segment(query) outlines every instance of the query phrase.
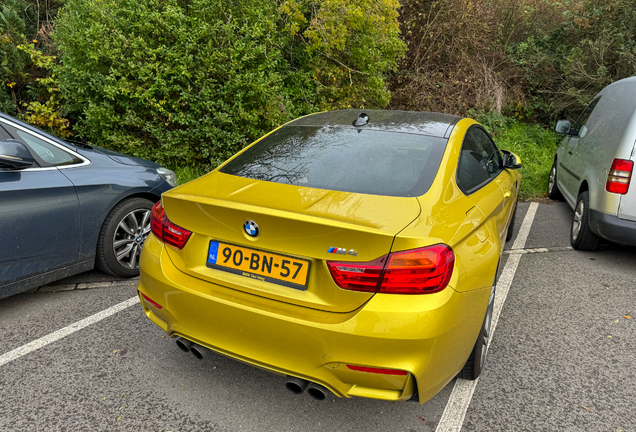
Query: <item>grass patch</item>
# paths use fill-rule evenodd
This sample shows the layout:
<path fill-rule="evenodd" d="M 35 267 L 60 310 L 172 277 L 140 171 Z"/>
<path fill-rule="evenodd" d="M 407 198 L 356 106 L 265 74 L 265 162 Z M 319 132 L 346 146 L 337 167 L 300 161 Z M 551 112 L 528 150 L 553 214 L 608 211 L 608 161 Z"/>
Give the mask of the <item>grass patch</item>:
<path fill-rule="evenodd" d="M 499 148 L 513 152 L 521 158 L 522 164 L 520 171 L 522 178 L 520 193 L 520 200 L 533 200 L 545 197 L 549 174 L 557 148 L 562 138 L 552 131 L 536 125 L 531 125 L 519 122 L 512 118 L 502 116 L 496 113 L 478 114 L 472 116 L 485 127 L 492 135 Z"/>

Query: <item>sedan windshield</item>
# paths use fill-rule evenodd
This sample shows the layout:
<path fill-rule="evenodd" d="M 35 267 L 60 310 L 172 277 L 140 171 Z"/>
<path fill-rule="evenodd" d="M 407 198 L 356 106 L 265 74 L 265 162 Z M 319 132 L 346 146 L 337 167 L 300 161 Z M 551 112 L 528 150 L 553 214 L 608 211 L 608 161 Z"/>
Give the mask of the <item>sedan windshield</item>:
<path fill-rule="evenodd" d="M 447 139 L 415 134 L 384 131 L 363 128 L 343 127 L 286 126 L 267 136 L 222 167 L 220 171 L 224 173 L 259 180 L 337 191 L 377 195 L 410 197 L 423 195 L 429 188 L 437 172 L 447 143 Z"/>

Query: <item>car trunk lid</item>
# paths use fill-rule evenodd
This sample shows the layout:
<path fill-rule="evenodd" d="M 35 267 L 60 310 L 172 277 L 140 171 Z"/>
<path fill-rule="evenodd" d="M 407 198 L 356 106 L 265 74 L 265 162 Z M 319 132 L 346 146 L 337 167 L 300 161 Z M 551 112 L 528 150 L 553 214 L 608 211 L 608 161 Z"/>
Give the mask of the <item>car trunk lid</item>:
<path fill-rule="evenodd" d="M 334 312 L 348 312 L 360 307 L 374 295 L 369 293 L 344 290 L 335 285 L 325 261 L 371 261 L 390 252 L 395 235 L 415 219 L 420 213 L 419 201 L 413 197 L 393 197 L 333 191 L 257 180 L 215 172 L 164 194 L 163 205 L 167 216 L 174 223 L 194 233 L 182 251 L 168 247 L 168 254 L 177 268 L 187 274 L 229 288 L 280 301 L 283 308 L 287 304 Z M 300 283 L 305 270 L 297 267 L 307 263 L 306 284 L 289 283 L 291 279 L 281 280 L 283 258 L 293 274 L 297 271 Z M 243 226 L 248 220 L 258 224 L 259 236 L 250 237 Z M 254 259 L 258 261 L 253 272 L 249 266 Z M 214 264 L 210 264 L 210 256 L 216 252 Z M 263 269 L 263 261 L 270 265 Z M 229 270 L 224 265 L 236 267 Z"/>

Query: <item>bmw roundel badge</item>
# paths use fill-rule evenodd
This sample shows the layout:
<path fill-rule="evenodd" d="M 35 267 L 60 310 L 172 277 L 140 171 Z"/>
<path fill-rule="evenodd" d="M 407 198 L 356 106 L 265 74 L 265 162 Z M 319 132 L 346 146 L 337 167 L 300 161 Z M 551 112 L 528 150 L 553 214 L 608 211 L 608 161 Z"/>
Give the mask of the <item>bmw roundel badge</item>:
<path fill-rule="evenodd" d="M 256 237 L 260 234 L 260 230 L 258 226 L 254 221 L 250 220 L 249 220 L 244 223 L 244 229 L 247 235 L 251 237 Z"/>

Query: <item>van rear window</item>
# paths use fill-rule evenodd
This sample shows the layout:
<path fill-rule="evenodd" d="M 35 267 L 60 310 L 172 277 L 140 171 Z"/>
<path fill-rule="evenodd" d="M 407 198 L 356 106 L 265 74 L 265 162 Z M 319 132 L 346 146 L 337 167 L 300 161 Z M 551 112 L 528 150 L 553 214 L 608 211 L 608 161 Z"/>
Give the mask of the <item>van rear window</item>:
<path fill-rule="evenodd" d="M 348 127 L 286 126 L 265 137 L 223 166 L 219 172 L 259 180 L 330 190 L 365 194 L 408 197 L 423 195 L 430 187 L 439 167 L 448 139 L 415 134 Z"/>

